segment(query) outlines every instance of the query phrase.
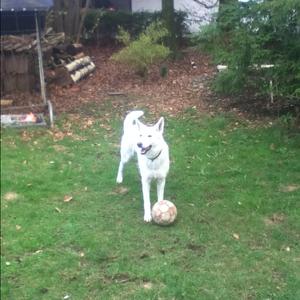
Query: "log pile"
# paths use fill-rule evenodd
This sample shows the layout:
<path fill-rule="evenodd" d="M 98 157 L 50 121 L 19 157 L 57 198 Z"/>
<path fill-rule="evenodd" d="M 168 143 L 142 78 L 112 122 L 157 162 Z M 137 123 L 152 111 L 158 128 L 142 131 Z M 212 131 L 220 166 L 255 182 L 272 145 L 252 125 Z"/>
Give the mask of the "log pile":
<path fill-rule="evenodd" d="M 80 80 L 95 70 L 95 65 L 89 56 L 85 56 L 83 52 L 83 48 L 81 44 L 71 44 L 60 48 L 56 47 L 54 49 L 55 54 L 51 58 L 51 60 L 48 65 L 48 69 L 46 71 L 46 77 L 48 80 L 48 82 L 63 86 L 78 82 Z"/>
<path fill-rule="evenodd" d="M 36 51 L 36 46 L 37 44 L 36 39 L 36 35 L 34 32 L 33 34 L 23 35 L 7 35 L 1 36 L 1 52 L 11 52 L 20 53 L 32 51 Z M 64 33 L 53 33 L 49 30 L 41 41 L 42 45 L 42 51 L 45 52 L 52 49 L 55 46 L 65 41 L 65 37 Z"/>
<path fill-rule="evenodd" d="M 35 34 L 16 36 L 13 35 L 1 36 L 0 46 L 1 62 L 1 95 L 17 91 L 28 92 L 36 89 L 39 84 L 39 77 L 37 63 L 37 43 Z M 64 33 L 54 33 L 50 30 L 42 37 L 41 41 L 46 79 L 48 83 L 63 85 L 68 85 L 79 81 L 94 70 L 95 66 L 89 57 L 83 53 L 83 46 L 80 44 L 74 44 L 66 43 Z"/>

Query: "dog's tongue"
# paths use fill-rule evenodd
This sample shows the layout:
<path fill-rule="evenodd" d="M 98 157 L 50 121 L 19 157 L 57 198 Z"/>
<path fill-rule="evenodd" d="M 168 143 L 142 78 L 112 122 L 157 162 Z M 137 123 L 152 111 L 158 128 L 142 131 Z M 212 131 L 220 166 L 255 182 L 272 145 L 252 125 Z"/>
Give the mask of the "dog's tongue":
<path fill-rule="evenodd" d="M 143 155 L 147 153 L 147 148 L 143 148 L 142 150 L 141 148 L 141 154 Z"/>
<path fill-rule="evenodd" d="M 144 155 L 151 149 L 151 146 L 147 146 L 149 147 L 143 148 L 141 150 L 141 154 Z"/>

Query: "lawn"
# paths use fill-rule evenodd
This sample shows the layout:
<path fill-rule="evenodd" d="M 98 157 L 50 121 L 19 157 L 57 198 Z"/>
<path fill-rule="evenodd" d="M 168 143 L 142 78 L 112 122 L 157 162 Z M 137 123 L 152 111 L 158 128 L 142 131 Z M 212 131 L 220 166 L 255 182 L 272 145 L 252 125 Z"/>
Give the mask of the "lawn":
<path fill-rule="evenodd" d="M 118 187 L 115 182 L 119 157 L 118 145 L 121 133 L 121 120 L 117 114 L 111 111 L 98 113 L 91 117 L 71 115 L 59 117 L 56 129 L 2 130 L 1 223 L 2 258 L 1 263 L 1 299 L 244 299 L 300 299 L 300 137 L 294 132 L 288 131 L 276 122 L 249 122 L 230 115 L 204 116 L 190 110 L 176 117 L 166 116 L 165 137 L 170 147 L 171 165 L 165 192 L 166 198 L 174 202 L 178 210 L 177 222 L 168 228 L 143 222 L 141 191 L 136 165 L 133 161 L 125 170 L 124 183 Z M 153 188 L 152 199 L 154 203 L 155 192 Z M 149 114 L 147 119 L 155 119 Z"/>

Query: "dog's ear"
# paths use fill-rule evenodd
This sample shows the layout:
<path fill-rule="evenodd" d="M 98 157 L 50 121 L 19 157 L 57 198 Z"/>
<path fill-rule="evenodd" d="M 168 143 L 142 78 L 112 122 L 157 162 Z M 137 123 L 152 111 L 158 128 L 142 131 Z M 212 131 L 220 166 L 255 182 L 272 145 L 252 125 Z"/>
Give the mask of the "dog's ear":
<path fill-rule="evenodd" d="M 159 131 L 161 133 L 163 133 L 164 129 L 164 119 L 165 118 L 161 117 L 155 126 L 158 132 Z"/>
<path fill-rule="evenodd" d="M 141 127 L 142 123 L 138 120 L 136 119 L 134 123 L 134 124 L 139 131 L 141 130 Z"/>

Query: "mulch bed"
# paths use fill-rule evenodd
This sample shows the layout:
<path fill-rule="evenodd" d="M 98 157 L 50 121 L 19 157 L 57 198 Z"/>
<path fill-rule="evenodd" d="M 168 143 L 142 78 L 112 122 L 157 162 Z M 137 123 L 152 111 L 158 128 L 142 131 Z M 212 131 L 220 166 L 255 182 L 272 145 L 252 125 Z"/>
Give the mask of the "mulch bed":
<path fill-rule="evenodd" d="M 152 114 L 157 115 L 165 112 L 172 116 L 191 108 L 200 112 L 217 113 L 221 111 L 232 111 L 242 117 L 250 117 L 259 118 L 270 114 L 277 115 L 278 108 L 274 105 L 273 110 L 266 109 L 267 99 L 253 99 L 251 95 L 243 100 L 235 98 L 219 97 L 211 91 L 210 84 L 217 71 L 209 56 L 190 49 L 185 49 L 181 59 L 165 62 L 169 73 L 163 79 L 160 75 L 160 65 L 151 66 L 147 78 L 142 78 L 130 68 L 112 61 L 110 57 L 119 48 L 108 46 L 106 47 L 85 47 L 84 52 L 91 57 L 96 66 L 96 71 L 76 84 L 63 87 L 55 85 L 48 85 L 47 95 L 53 104 L 55 114 L 66 113 L 88 113 L 84 107 L 101 105 L 108 101 L 117 112 L 123 113 L 124 111 L 138 107 L 146 107 Z M 31 94 L 23 94 L 5 95 L 5 98 L 14 99 L 14 105 L 20 106 L 37 103 L 41 103 L 40 94 L 38 92 Z"/>
<path fill-rule="evenodd" d="M 88 104 L 102 104 L 109 99 L 117 108 L 125 105 L 131 109 L 135 107 L 147 107 L 153 114 L 166 112 L 172 115 L 191 107 L 201 111 L 205 111 L 207 106 L 204 100 L 212 94 L 208 87 L 208 83 L 213 76 L 215 68 L 211 63 L 208 56 L 191 50 L 185 50 L 182 58 L 175 61 L 169 61 L 165 63 L 168 70 L 168 75 L 164 79 L 160 75 L 160 66 L 156 65 L 152 66 L 147 77 L 143 79 L 128 67 L 114 62 L 109 58 L 118 48 L 110 47 L 87 47 L 84 52 L 91 57 L 96 66 L 96 71 L 89 76 L 78 83 L 70 86 L 64 87 L 52 85 L 48 86 L 47 96 L 54 105 L 54 110 L 56 114 L 63 113 L 77 112 Z M 5 98 L 9 98 L 14 100 L 14 104 L 18 106 L 37 103 L 41 103 L 40 97 L 38 93 L 29 94 L 20 94 L 5 95 Z"/>
<path fill-rule="evenodd" d="M 84 51 L 89 54 L 96 65 L 96 71 L 88 78 L 69 88 L 63 89 L 59 87 L 55 87 L 51 88 L 51 98 L 54 103 L 56 111 L 62 112 L 70 112 L 87 103 L 102 103 L 109 99 L 118 107 L 126 102 L 126 106 L 132 108 L 141 106 L 145 106 L 155 113 L 167 112 L 170 114 L 175 114 L 189 107 L 194 107 L 200 110 L 205 110 L 206 105 L 203 100 L 211 93 L 207 84 L 214 74 L 214 67 L 210 64 L 210 60 L 208 56 L 192 51 L 185 51 L 181 60 L 166 62 L 168 70 L 168 75 L 164 79 L 160 75 L 160 66 L 153 66 L 149 71 L 147 78 L 142 78 L 131 69 L 110 60 L 111 55 L 116 49 L 108 47 L 106 48 L 88 48 Z M 191 62 L 195 62 L 193 66 Z"/>

